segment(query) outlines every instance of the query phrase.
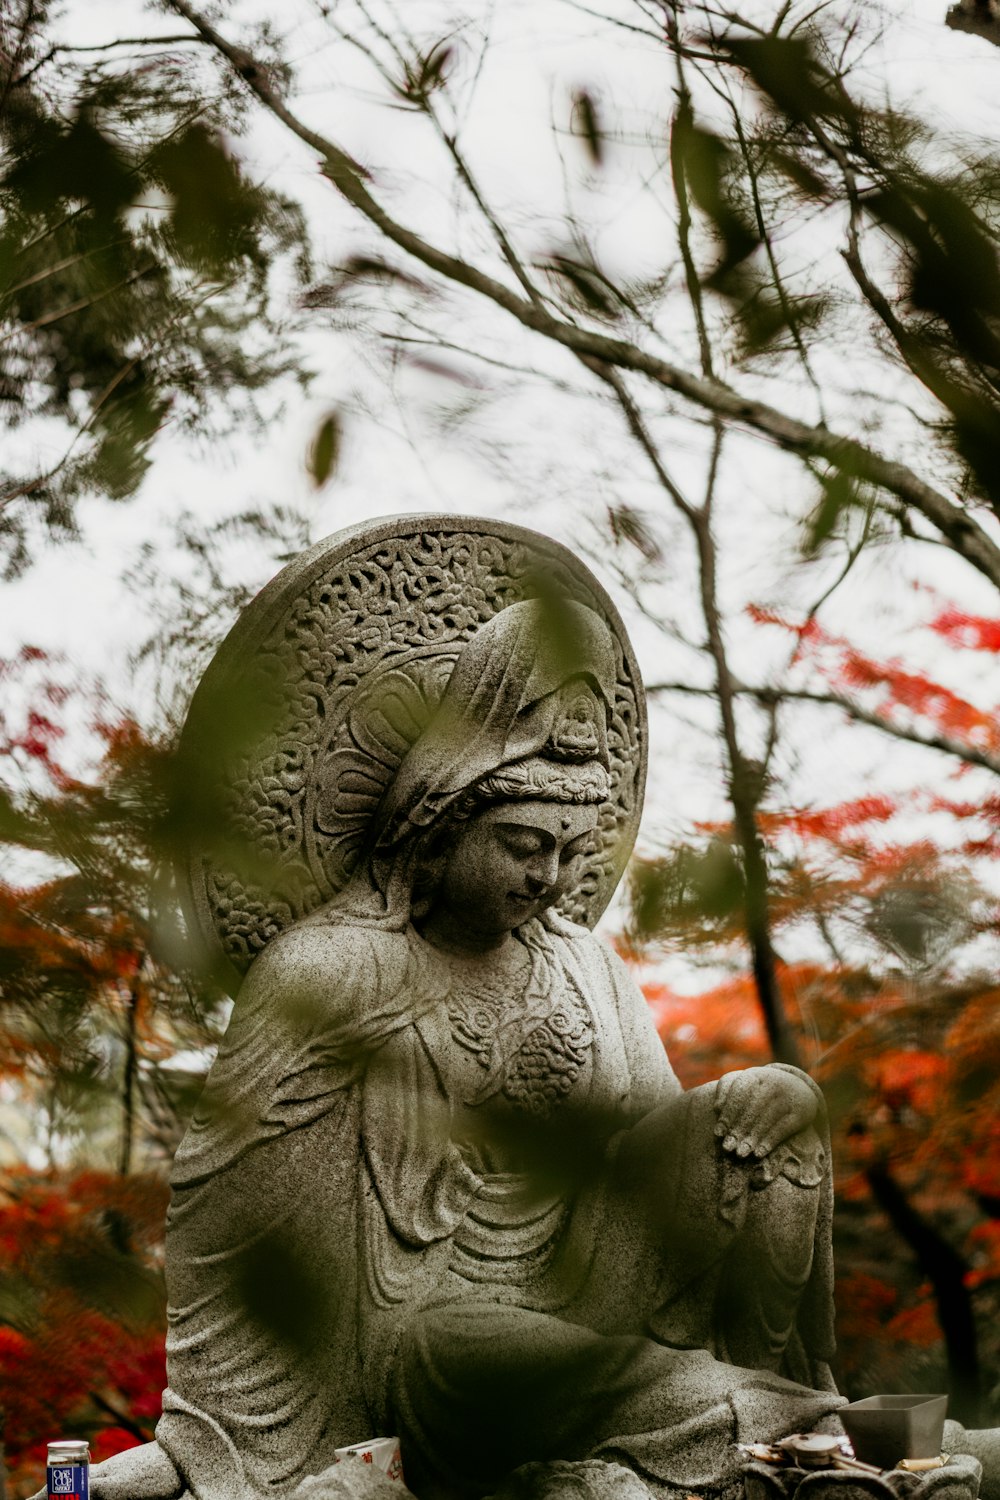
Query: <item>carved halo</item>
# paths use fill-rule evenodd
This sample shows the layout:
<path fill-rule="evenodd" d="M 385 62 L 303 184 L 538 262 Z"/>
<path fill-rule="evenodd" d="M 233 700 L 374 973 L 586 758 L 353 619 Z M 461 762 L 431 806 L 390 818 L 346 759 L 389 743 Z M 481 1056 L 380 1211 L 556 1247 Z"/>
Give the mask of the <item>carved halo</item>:
<path fill-rule="evenodd" d="M 615 643 L 617 679 L 608 736 L 612 794 L 601 808 L 596 845 L 577 886 L 560 904 L 565 915 L 591 926 L 597 921 L 620 879 L 638 829 L 646 765 L 646 716 L 639 670 L 620 618 L 599 582 L 579 559 L 551 539 L 509 523 L 450 516 L 388 517 L 337 533 L 319 543 L 278 574 L 249 605 L 219 649 L 193 697 L 181 743 L 179 826 L 183 829 L 182 892 L 188 920 L 211 965 L 234 994 L 250 963 L 273 936 L 335 896 L 350 877 L 366 828 L 404 755 L 430 718 L 464 643 L 502 608 L 538 593 L 537 581 L 599 612 L 609 624 Z"/>

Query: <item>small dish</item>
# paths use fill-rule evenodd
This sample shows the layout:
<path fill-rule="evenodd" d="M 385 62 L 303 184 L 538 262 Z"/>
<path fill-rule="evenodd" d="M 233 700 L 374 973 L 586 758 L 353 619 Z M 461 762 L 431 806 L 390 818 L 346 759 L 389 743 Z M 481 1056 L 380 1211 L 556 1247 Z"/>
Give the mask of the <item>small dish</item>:
<path fill-rule="evenodd" d="M 869 1397 L 840 1408 L 837 1413 L 852 1444 L 856 1458 L 884 1469 L 893 1468 L 901 1458 L 920 1459 L 937 1457 L 940 1453 L 948 1397 L 944 1395 L 889 1394 Z"/>

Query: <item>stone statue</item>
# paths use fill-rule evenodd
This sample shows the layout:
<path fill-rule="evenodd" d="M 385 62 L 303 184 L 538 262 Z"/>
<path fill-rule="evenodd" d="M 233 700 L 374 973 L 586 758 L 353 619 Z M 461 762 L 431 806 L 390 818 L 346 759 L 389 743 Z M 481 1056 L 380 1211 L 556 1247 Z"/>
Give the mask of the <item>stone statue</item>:
<path fill-rule="evenodd" d="M 619 618 L 589 571 L 557 545 L 507 524 L 424 517 L 387 521 L 332 538 L 283 573 L 246 612 L 196 696 L 185 740 L 193 771 L 184 784 L 201 809 L 190 837 L 191 915 L 239 991 L 228 1030 L 173 1171 L 167 1242 L 169 1383 L 154 1443 L 95 1469 L 95 1494 L 111 1500 L 235 1500 L 288 1493 L 335 1462 L 335 1449 L 378 1434 L 400 1434 L 407 1486 L 427 1500 L 490 1495 L 522 1464 L 599 1459 L 637 1474 L 652 1493 L 721 1493 L 739 1482 L 734 1441 L 766 1440 L 829 1420 L 842 1400 L 833 1390 L 829 1164 L 822 1096 L 808 1076 L 786 1066 L 751 1069 L 684 1093 L 625 965 L 589 931 L 626 861 L 641 805 L 645 727 L 638 673 Z M 220 831 L 208 832 L 208 805 L 222 808 Z M 238 732 L 211 730 L 243 713 Z"/>

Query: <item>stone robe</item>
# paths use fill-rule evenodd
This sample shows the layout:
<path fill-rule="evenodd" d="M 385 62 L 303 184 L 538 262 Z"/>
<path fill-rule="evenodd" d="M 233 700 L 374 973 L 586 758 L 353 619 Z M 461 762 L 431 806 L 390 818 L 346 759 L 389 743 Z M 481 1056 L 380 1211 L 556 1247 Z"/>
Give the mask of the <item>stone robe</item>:
<path fill-rule="evenodd" d="M 580 1457 L 605 1445 L 665 1487 L 713 1488 L 731 1478 L 733 1437 L 760 1438 L 808 1425 L 840 1400 L 815 1389 L 830 1351 L 829 1179 L 807 1151 L 785 1150 L 770 1176 L 810 1208 L 799 1327 L 788 1347 L 802 1385 L 726 1363 L 725 1330 L 712 1312 L 756 1187 L 750 1169 L 725 1162 L 713 1136 L 713 1086 L 682 1092 L 640 994 L 617 956 L 588 932 L 550 914 L 515 935 L 527 950 L 529 979 L 519 995 L 464 994 L 445 956 L 358 891 L 278 937 L 250 969 L 193 1124 L 175 1160 L 168 1238 L 168 1387 L 156 1436 L 198 1500 L 281 1494 L 334 1461 L 334 1448 L 399 1428 L 419 1494 L 483 1493 L 504 1467 L 535 1457 Z M 475 1429 L 490 1390 L 530 1445 Z M 529 1371 L 550 1369 L 548 1410 Z M 444 1454 L 449 1423 L 467 1437 Z M 580 1420 L 567 1432 L 574 1399 Z"/>

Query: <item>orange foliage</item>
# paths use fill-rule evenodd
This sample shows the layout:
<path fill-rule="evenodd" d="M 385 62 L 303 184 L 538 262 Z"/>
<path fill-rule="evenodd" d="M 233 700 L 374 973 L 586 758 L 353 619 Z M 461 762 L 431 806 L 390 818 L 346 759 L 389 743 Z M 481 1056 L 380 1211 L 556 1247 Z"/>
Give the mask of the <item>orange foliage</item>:
<path fill-rule="evenodd" d="M 837 1278 L 838 1327 L 841 1338 L 871 1337 L 883 1324 L 891 1309 L 895 1308 L 898 1298 L 898 1292 L 881 1279 L 859 1271 L 851 1275 Z"/>
<path fill-rule="evenodd" d="M 747 612 L 754 621 L 779 627 L 797 637 L 796 660 L 811 659 L 836 691 L 875 697 L 874 711 L 889 718 L 897 708 L 927 720 L 943 732 L 976 747 L 993 750 L 1000 747 L 1000 724 L 995 710 L 982 710 L 942 684 L 923 674 L 908 669 L 897 659 L 879 662 L 862 652 L 844 638 L 826 631 L 814 617 L 798 625 L 776 612 L 751 605 Z M 997 649 L 986 644 L 1000 628 L 997 623 L 963 616 L 957 611 L 944 611 L 931 624 L 931 628 L 957 644 L 981 643 L 978 649 Z"/>
<path fill-rule="evenodd" d="M 811 937 L 828 961 L 777 965 L 778 984 L 805 1063 L 812 1067 L 828 1098 L 836 1180 L 840 1375 L 855 1396 L 888 1389 L 942 1388 L 947 1374 L 933 1288 L 921 1278 L 917 1253 L 886 1216 L 892 1198 L 873 1199 L 874 1174 L 892 1183 L 914 1216 L 954 1248 L 978 1317 L 983 1369 L 1000 1358 L 996 1329 L 1000 1300 L 1000 996 L 983 938 L 995 940 L 998 908 L 995 877 L 986 863 L 1000 859 L 1000 795 L 986 786 L 979 797 L 944 796 L 934 787 L 900 796 L 867 792 L 827 805 L 789 807 L 771 800 L 757 814 L 768 863 L 770 929 L 777 950 L 801 953 Z M 751 609 L 753 620 L 791 633 L 799 670 L 812 667 L 832 690 L 901 726 L 936 731 L 971 747 L 1000 750 L 1000 716 L 896 659 L 879 662 L 811 619 L 799 626 L 771 610 Z M 767 1058 L 754 983 L 746 969 L 698 995 L 680 995 L 652 981 L 644 985 L 661 1035 L 684 1083 L 696 1083 Z M 939 639 L 959 648 L 1000 652 L 1000 623 L 948 608 L 929 622 Z M 723 920 L 703 918 L 697 930 L 698 954 L 710 956 L 712 942 L 728 967 L 746 953 L 740 902 Z M 701 839 L 736 849 L 733 828 L 717 821 L 697 828 Z M 673 950 L 684 948 L 684 932 L 669 933 Z M 922 819 L 917 838 L 911 835 L 913 814 Z"/>
<path fill-rule="evenodd" d="M 930 1117 L 945 1100 L 952 1069 L 949 1059 L 936 1053 L 915 1049 L 895 1049 L 866 1060 L 864 1070 L 867 1084 L 894 1114 L 905 1107 Z"/>
<path fill-rule="evenodd" d="M 995 653 L 1000 652 L 1000 620 L 967 615 L 955 607 L 951 607 L 938 614 L 931 623 L 931 628 L 952 644 L 961 647 Z"/>
<path fill-rule="evenodd" d="M 786 830 L 806 838 L 810 837 L 838 841 L 845 831 L 864 823 L 889 821 L 898 811 L 898 800 L 884 796 L 865 796 L 822 809 L 765 813 L 760 816 L 760 825 L 764 831 Z"/>
<path fill-rule="evenodd" d="M 886 1337 L 907 1345 L 926 1348 L 940 1342 L 941 1330 L 931 1301 L 925 1300 L 914 1306 L 902 1309 L 891 1318 L 884 1328 Z"/>
<path fill-rule="evenodd" d="M 697 995 L 685 996 L 672 991 L 665 985 L 653 982 L 643 984 L 642 989 L 652 1009 L 655 1023 L 678 1076 L 687 1087 L 693 1087 L 729 1069 L 767 1062 L 769 1056 L 765 1032 L 751 979 L 740 976 Z"/>

